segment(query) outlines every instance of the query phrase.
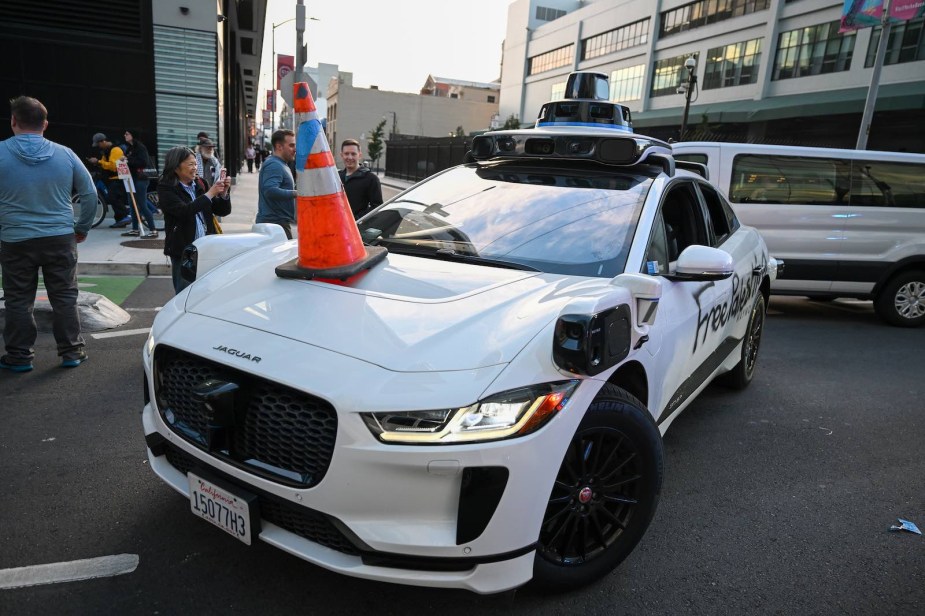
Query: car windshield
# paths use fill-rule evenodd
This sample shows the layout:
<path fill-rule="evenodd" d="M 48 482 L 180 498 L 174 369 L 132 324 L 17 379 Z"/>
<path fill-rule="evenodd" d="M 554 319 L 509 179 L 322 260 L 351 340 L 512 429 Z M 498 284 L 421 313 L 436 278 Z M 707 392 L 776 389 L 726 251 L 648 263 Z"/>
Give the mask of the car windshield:
<path fill-rule="evenodd" d="M 623 272 L 628 252 L 644 200 L 652 181 L 651 177 L 626 171 L 558 163 L 554 167 L 537 163 L 501 162 L 482 166 L 470 165 L 457 167 L 433 177 L 385 204 L 358 221 L 360 231 L 365 243 L 386 246 L 392 252 L 444 258 L 457 258 L 471 262 L 484 261 L 486 265 L 509 266 L 560 274 L 611 277 Z"/>

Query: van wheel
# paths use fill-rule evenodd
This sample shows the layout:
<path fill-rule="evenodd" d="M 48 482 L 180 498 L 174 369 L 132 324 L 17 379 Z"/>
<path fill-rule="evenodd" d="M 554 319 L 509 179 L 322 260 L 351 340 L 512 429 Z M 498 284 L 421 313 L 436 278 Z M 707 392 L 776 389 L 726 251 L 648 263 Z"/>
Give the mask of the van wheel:
<path fill-rule="evenodd" d="M 748 327 L 742 345 L 740 360 L 733 369 L 717 378 L 718 382 L 732 389 L 741 390 L 748 386 L 753 379 L 757 363 L 757 358 L 764 326 L 766 310 L 764 296 L 759 293 L 754 304 L 749 318 Z"/>
<path fill-rule="evenodd" d="M 925 324 L 925 271 L 915 270 L 899 274 L 888 281 L 875 300 L 875 309 L 879 317 L 892 325 L 904 327 L 916 327 Z"/>
<path fill-rule="evenodd" d="M 584 586 L 609 573 L 630 554 L 647 529 L 656 509 L 663 475 L 663 451 L 660 433 L 645 406 L 628 392 L 607 383 L 587 411 L 568 447 L 551 492 L 542 524 L 534 567 L 534 584 L 542 591 L 560 592 Z"/>

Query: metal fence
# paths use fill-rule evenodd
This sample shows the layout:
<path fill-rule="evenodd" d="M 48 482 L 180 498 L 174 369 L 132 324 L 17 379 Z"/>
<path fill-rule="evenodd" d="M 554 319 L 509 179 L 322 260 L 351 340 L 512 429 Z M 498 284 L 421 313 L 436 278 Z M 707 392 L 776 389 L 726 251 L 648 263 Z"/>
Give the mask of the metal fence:
<path fill-rule="evenodd" d="M 420 181 L 433 174 L 464 162 L 464 158 L 471 145 L 471 139 L 467 137 L 416 137 L 401 136 L 387 141 L 386 176 L 409 181 Z"/>

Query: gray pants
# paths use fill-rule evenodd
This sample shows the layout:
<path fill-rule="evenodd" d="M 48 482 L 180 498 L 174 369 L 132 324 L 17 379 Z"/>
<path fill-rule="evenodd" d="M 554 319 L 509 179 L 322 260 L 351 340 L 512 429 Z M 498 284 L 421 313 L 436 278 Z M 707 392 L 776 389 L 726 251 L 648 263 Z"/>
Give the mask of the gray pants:
<path fill-rule="evenodd" d="M 75 235 L 69 234 L 15 242 L 0 242 L 0 266 L 2 270 L 2 284 L 5 301 L 5 323 L 3 332 L 7 354 L 3 361 L 9 364 L 27 364 L 32 362 L 37 331 L 33 313 L 38 281 L 38 273 L 41 268 L 47 294 L 53 310 L 53 332 L 57 345 L 58 355 L 66 359 L 81 357 L 85 343 L 81 335 L 77 302 L 78 290 L 76 276 L 77 254 Z"/>

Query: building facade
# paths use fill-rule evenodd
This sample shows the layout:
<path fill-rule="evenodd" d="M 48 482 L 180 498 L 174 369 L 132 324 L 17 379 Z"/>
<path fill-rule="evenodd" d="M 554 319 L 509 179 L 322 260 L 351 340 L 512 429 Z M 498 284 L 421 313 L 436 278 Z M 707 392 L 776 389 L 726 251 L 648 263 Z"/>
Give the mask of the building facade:
<path fill-rule="evenodd" d="M 431 137 L 444 137 L 456 134 L 461 127 L 465 134 L 487 130 L 498 111 L 498 102 L 488 102 L 488 96 L 483 90 L 478 96 L 474 94 L 460 98 L 386 91 L 370 88 L 357 88 L 352 85 L 352 72 L 340 72 L 338 77 L 330 80 L 327 90 L 327 137 L 335 153 L 339 152 L 340 144 L 344 139 L 352 138 L 361 141 L 363 154 L 366 158 L 369 137 L 381 121 L 385 120 L 385 140 L 395 135 Z M 388 151 L 388 147 L 379 162 L 379 167 L 385 167 Z"/>
<path fill-rule="evenodd" d="M 161 167 L 164 153 L 174 145 L 194 145 L 197 132 L 205 130 L 218 144 L 222 159 L 232 175 L 238 170 L 257 101 L 256 94 L 266 6 L 265 0 L 109 0 L 105 3 L 90 3 L 77 0 L 3 0 L 0 4 L 0 89 L 5 100 L 22 94 L 39 98 L 49 110 L 48 138 L 72 148 L 79 156 L 88 153 L 93 133 L 103 132 L 119 144 L 126 129 L 135 129 Z M 8 120 L 9 106 L 3 106 L 0 115 Z"/>
<path fill-rule="evenodd" d="M 686 98 L 683 85 L 689 80 L 684 61 L 694 57 L 696 84 L 692 90 L 687 138 L 854 147 L 869 86 L 881 28 L 865 28 L 854 33 L 838 34 L 843 0 L 517 0 L 510 5 L 502 65 L 501 120 L 514 115 L 525 125 L 531 125 L 543 102 L 562 97 L 568 73 L 578 70 L 602 72 L 610 79 L 611 98 L 630 107 L 635 130 L 663 138 L 678 138 Z M 925 38 L 922 18 L 893 26 L 880 81 L 879 94 L 868 143 L 870 149 L 925 152 Z"/>

